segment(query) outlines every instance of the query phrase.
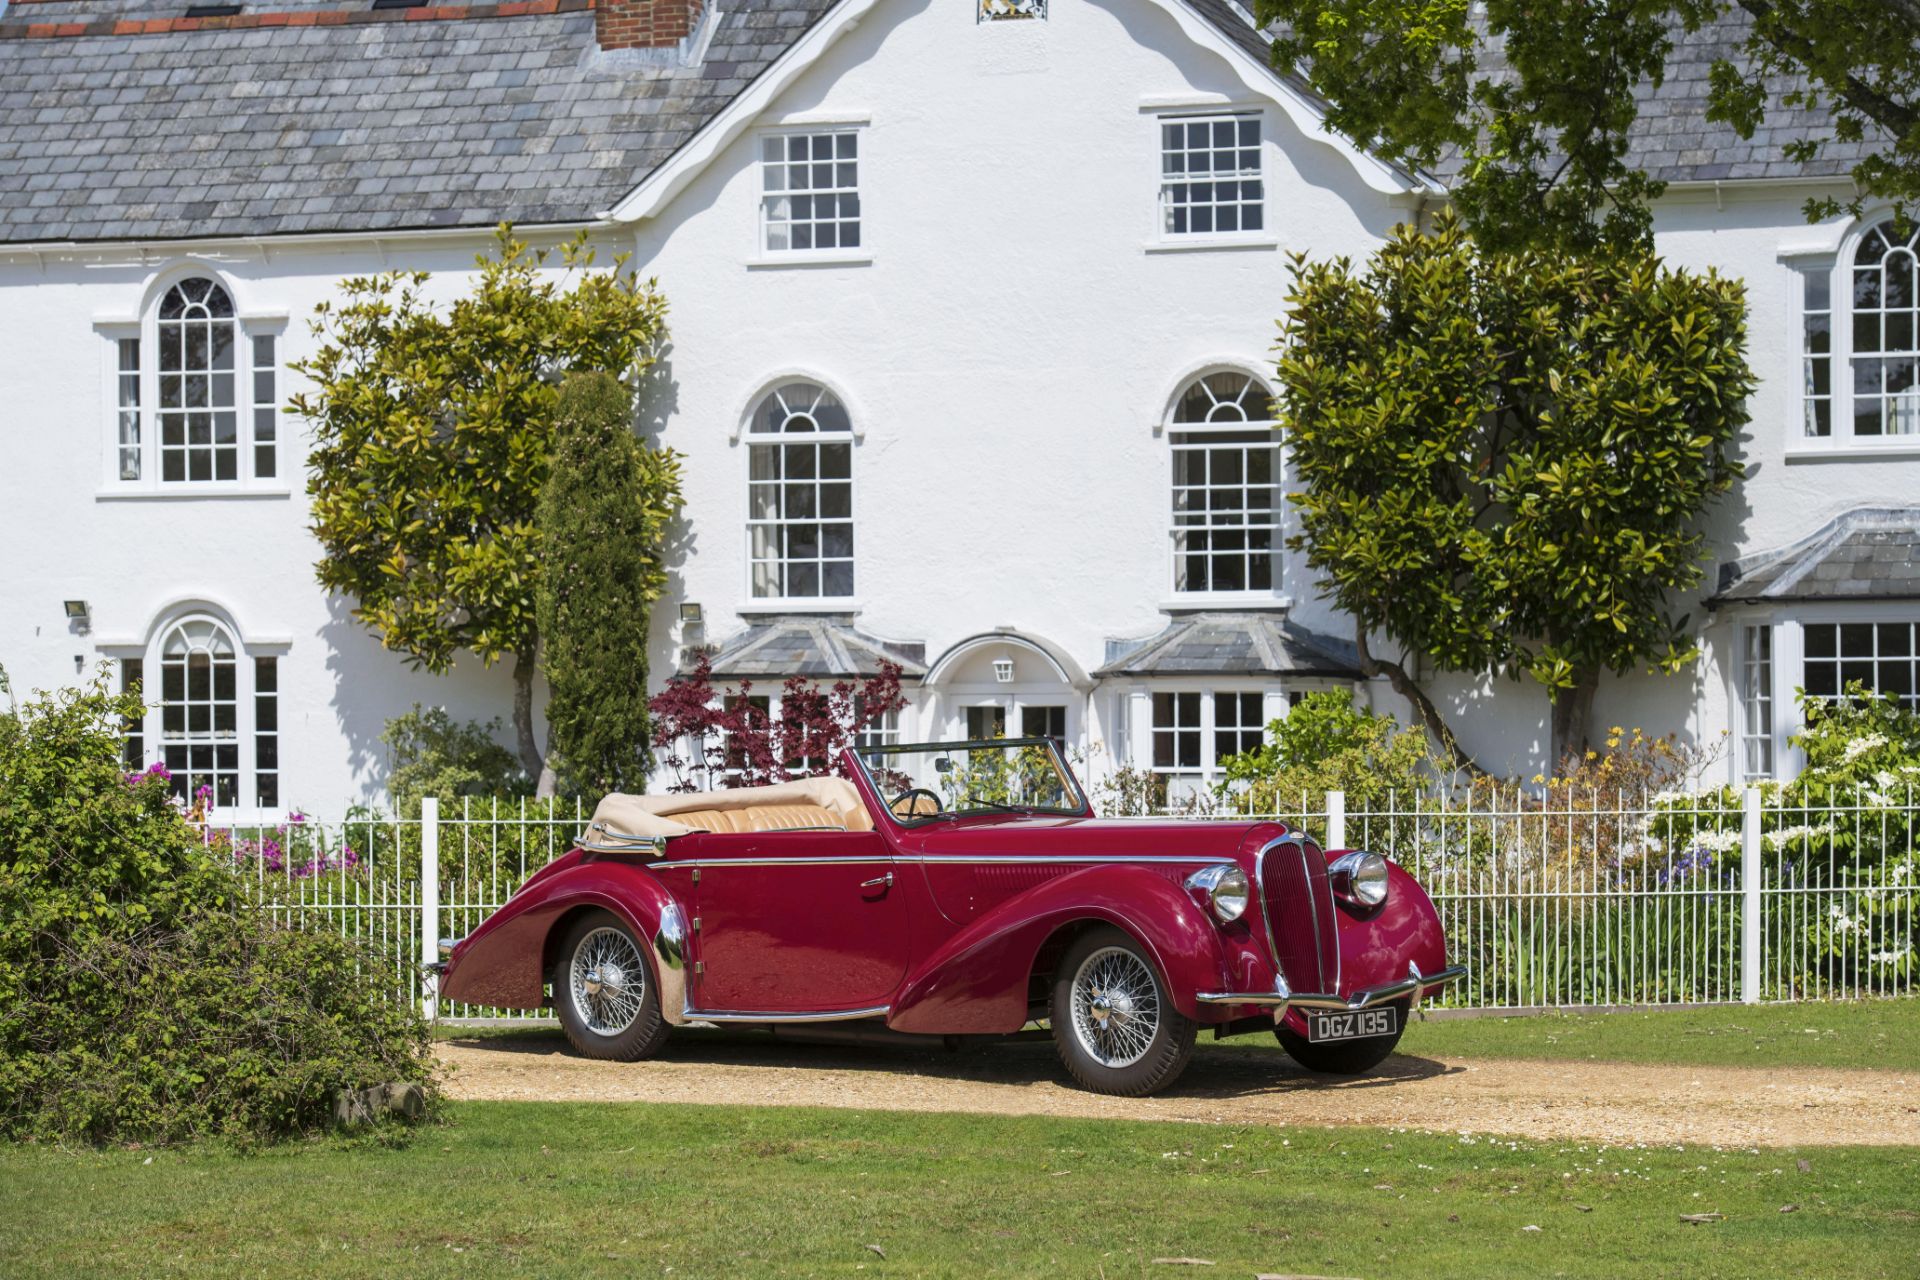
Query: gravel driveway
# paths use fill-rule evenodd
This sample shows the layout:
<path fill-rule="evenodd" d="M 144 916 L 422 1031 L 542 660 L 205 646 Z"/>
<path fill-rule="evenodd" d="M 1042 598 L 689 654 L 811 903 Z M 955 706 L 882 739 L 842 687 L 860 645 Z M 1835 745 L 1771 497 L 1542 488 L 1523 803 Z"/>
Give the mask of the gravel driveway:
<path fill-rule="evenodd" d="M 1459 1061 L 1395 1055 L 1372 1076 L 1338 1081 L 1309 1076 L 1276 1051 L 1202 1045 L 1183 1079 L 1167 1094 L 1145 1099 L 1115 1099 L 1070 1088 L 1049 1043 L 1012 1043 L 953 1054 L 896 1048 L 819 1045 L 696 1031 L 677 1035 L 658 1059 L 628 1065 L 573 1057 L 559 1036 L 456 1040 L 441 1044 L 449 1096 L 462 1100 L 629 1101 L 801 1106 L 1301 1125 L 1360 1124 L 1615 1143 L 1787 1146 L 1860 1144 L 1920 1146 L 1920 1075 L 1878 1071 L 1672 1067 L 1575 1062 Z"/>

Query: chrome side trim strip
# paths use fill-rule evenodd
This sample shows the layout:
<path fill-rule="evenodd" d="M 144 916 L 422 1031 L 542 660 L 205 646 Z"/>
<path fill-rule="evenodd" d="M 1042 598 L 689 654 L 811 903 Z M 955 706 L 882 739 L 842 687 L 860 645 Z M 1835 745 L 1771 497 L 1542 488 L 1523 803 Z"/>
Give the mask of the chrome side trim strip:
<path fill-rule="evenodd" d="M 1416 998 L 1424 995 L 1428 989 L 1460 980 L 1467 975 L 1467 967 L 1458 965 L 1445 968 L 1430 975 L 1421 975 L 1414 968 L 1408 978 L 1359 991 L 1345 997 L 1328 993 L 1291 993 L 1283 989 L 1272 993 L 1239 993 L 1229 992 L 1197 993 L 1195 998 L 1198 1003 L 1221 1005 L 1246 1005 L 1273 1008 L 1276 1014 L 1293 1007 L 1332 1011 L 1356 1011 L 1412 996 Z"/>
<path fill-rule="evenodd" d="M 688 1021 L 703 1021 L 717 1024 L 768 1023 L 786 1024 L 799 1023 L 819 1023 L 884 1018 L 890 1013 L 890 1006 L 884 1005 L 856 1010 L 813 1012 L 759 1012 L 686 1010 L 684 1019 Z"/>
<path fill-rule="evenodd" d="M 881 863 L 939 865 L 1047 865 L 1052 864 L 1113 865 L 1154 864 L 1196 866 L 1219 862 L 1220 858 L 1204 855 L 1182 856 L 1147 855 L 1120 857 L 1108 855 L 1007 855 L 953 856 L 918 854 L 894 855 L 879 854 L 853 857 L 820 856 L 770 857 L 727 859 L 666 859 L 650 864 L 655 868 L 713 868 L 733 866 L 822 865 L 847 865 Z"/>

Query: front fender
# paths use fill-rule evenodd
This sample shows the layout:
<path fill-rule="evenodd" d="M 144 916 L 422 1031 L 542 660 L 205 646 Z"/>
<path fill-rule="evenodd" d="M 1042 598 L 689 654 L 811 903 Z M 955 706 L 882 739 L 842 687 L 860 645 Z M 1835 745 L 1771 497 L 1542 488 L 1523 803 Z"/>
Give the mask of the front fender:
<path fill-rule="evenodd" d="M 1149 950 L 1166 982 L 1175 1008 L 1190 1019 L 1204 1016 L 1193 997 L 1198 991 L 1218 989 L 1226 968 L 1215 922 L 1188 892 L 1161 873 L 1139 866 L 1110 863 L 1063 874 L 1010 899 L 960 930 L 910 972 L 887 1020 L 894 1030 L 934 1034 L 995 1034 L 1017 1032 L 1028 1020 L 1028 986 L 1039 951 L 1056 929 L 1081 921 L 1102 921 L 1127 931 Z"/>
<path fill-rule="evenodd" d="M 560 921 L 577 908 L 599 907 L 620 916 L 650 953 L 655 939 L 671 934 L 683 943 L 677 905 L 668 889 L 642 868 L 613 857 L 589 858 L 576 850 L 557 860 L 528 883 L 457 946 L 449 958 L 441 982 L 442 999 L 507 1008 L 539 1008 L 544 1002 L 544 964 L 549 936 Z M 652 955 L 657 986 L 662 994 L 662 1013 L 671 1021 L 679 1021 L 685 1001 L 672 995 L 679 957 L 677 949 L 672 956 Z"/>
<path fill-rule="evenodd" d="M 1415 878 L 1389 859 L 1389 890 L 1386 902 L 1376 911 L 1362 916 L 1335 902 L 1340 963 L 1339 995 L 1343 996 L 1408 978 L 1411 964 L 1422 974 L 1435 974 L 1447 966 L 1447 951 L 1443 925 L 1432 901 Z M 1298 1008 L 1285 1011 L 1284 1019 L 1299 1035 L 1307 1032 L 1303 1014 Z M 1348 851 L 1335 849 L 1329 853 L 1329 861 Z"/>

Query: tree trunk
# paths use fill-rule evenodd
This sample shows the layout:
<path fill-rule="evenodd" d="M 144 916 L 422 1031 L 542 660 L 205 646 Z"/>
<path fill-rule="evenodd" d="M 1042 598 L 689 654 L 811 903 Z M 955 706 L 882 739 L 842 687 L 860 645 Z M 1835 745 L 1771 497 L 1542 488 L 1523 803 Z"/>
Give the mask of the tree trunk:
<path fill-rule="evenodd" d="M 513 724 L 517 750 L 522 766 L 530 777 L 538 779 L 538 796 L 550 796 L 553 791 L 553 781 L 539 748 L 533 722 L 533 684 L 537 667 L 537 643 L 515 652 L 514 670 Z"/>
<path fill-rule="evenodd" d="M 1599 676 L 1598 668 L 1577 672 L 1573 685 L 1556 691 L 1553 698 L 1551 741 L 1552 746 L 1551 771 L 1559 774 L 1561 764 L 1571 757 L 1583 756 L 1591 740 L 1592 712 Z"/>
<path fill-rule="evenodd" d="M 1486 774 L 1463 748 L 1429 697 L 1400 663 L 1378 658 L 1371 654 L 1364 624 L 1356 623 L 1356 647 L 1359 667 L 1363 675 L 1371 678 L 1384 674 L 1395 692 L 1407 700 L 1412 708 L 1415 727 L 1421 728 L 1440 749 L 1448 766 L 1480 778 Z"/>

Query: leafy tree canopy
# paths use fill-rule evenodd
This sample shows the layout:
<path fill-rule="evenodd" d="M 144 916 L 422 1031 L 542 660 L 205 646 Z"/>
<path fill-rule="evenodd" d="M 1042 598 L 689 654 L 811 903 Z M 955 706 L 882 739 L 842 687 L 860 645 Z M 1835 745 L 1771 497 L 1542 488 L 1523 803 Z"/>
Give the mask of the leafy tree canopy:
<path fill-rule="evenodd" d="M 322 303 L 313 324 L 321 348 L 296 368 L 314 387 L 291 398 L 290 409 L 311 421 L 315 443 L 309 459 L 313 530 L 323 549 L 317 569 L 321 584 L 356 598 L 355 615 L 411 663 L 442 674 L 463 649 L 490 663 L 509 653 L 516 657 L 513 716 L 519 755 L 530 776 L 544 771 L 533 728 L 532 687 L 538 648 L 536 597 L 542 565 L 535 513 L 548 476 L 562 375 L 572 371 L 611 370 L 627 376 L 647 366 L 665 331 L 666 304 L 653 281 L 640 281 L 618 256 L 611 271 L 597 271 L 584 233 L 560 248 L 561 273 L 544 270 L 550 252 L 532 249 L 502 226 L 470 292 L 441 307 L 428 298 L 428 272 L 400 271 L 345 280 L 341 304 Z"/>
<path fill-rule="evenodd" d="M 1638 254 L 1587 260 L 1546 252 L 1484 253 L 1454 217 L 1443 216 L 1431 237 L 1402 226 L 1366 267 L 1295 258 L 1279 345 L 1277 406 L 1303 492 L 1293 496 L 1301 528 L 1289 545 L 1304 552 L 1334 601 L 1354 619 L 1363 670 L 1386 675 L 1457 762 L 1463 759 L 1451 731 L 1407 664 L 1374 656 L 1368 640 L 1381 633 L 1432 671 L 1529 675 L 1554 693 L 1555 754 L 1586 745 L 1593 692 L 1602 671 L 1679 670 L 1695 656 L 1695 644 L 1667 601 L 1700 581 L 1701 513 L 1742 474 L 1726 451 L 1744 427 L 1754 376 L 1744 357 L 1744 287 L 1736 281 L 1669 270 Z"/>
<path fill-rule="evenodd" d="M 1665 187 L 1626 165 L 1626 140 L 1639 111 L 1636 89 L 1662 84 L 1677 33 L 1694 33 L 1738 8 L 1746 16 L 1735 59 L 1722 58 L 1712 66 L 1710 115 L 1750 139 L 1772 109 L 1819 108 L 1831 114 L 1835 140 L 1873 144 L 1854 169 L 1856 214 L 1864 198 L 1885 197 L 1910 206 L 1920 190 L 1920 0 L 1682 0 L 1256 0 L 1257 20 L 1280 31 L 1272 49 L 1276 64 L 1298 68 L 1329 102 L 1329 125 L 1356 142 L 1400 163 L 1429 170 L 1451 153 L 1463 162 L 1451 197 L 1488 246 L 1555 244 L 1573 250 L 1646 242 L 1652 229 L 1649 204 Z M 1817 155 L 1822 139 L 1785 143 L 1786 157 L 1803 163 Z M 1808 217 L 1828 216 L 1841 206 L 1830 198 L 1809 200 Z"/>

